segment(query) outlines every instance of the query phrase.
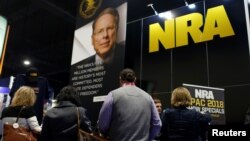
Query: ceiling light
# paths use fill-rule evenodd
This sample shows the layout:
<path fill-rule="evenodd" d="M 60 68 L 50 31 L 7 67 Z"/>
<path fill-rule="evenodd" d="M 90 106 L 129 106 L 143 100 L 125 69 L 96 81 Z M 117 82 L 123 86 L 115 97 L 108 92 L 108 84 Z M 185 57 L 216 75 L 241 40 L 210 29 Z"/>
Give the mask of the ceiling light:
<path fill-rule="evenodd" d="M 23 64 L 27 66 L 30 65 L 30 61 L 28 60 L 24 60 Z"/>
<path fill-rule="evenodd" d="M 169 11 L 168 12 L 164 12 L 159 14 L 159 17 L 162 18 L 168 19 L 168 20 L 173 18 L 173 14 Z"/>
<path fill-rule="evenodd" d="M 156 15 L 158 15 L 158 13 L 153 6 L 153 4 L 151 3 L 146 6 L 151 7 L 155 14 Z"/>
<path fill-rule="evenodd" d="M 191 4 L 187 6 L 191 9 L 193 9 L 197 6 L 195 4 Z"/>

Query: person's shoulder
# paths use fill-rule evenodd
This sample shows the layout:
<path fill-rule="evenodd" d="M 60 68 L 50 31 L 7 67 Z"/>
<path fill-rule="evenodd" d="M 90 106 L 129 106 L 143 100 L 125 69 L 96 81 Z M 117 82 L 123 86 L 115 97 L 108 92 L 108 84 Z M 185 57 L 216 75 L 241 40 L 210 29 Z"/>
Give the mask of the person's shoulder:
<path fill-rule="evenodd" d="M 211 117 L 210 113 L 201 111 L 198 111 L 194 109 L 189 109 L 189 112 L 196 116 L 198 118 L 205 118 L 209 120 L 210 121 L 211 121 Z"/>
<path fill-rule="evenodd" d="M 166 108 L 162 111 L 161 116 L 162 121 L 164 119 L 165 121 L 166 117 L 168 117 L 170 115 L 174 114 L 176 110 L 173 108 Z"/>
<path fill-rule="evenodd" d="M 112 89 L 109 93 L 113 94 L 119 92 L 123 91 L 125 88 L 126 87 L 121 87 L 117 88 L 113 90 Z"/>
<path fill-rule="evenodd" d="M 109 95 L 113 96 L 112 97 L 120 95 L 123 95 L 125 91 L 127 91 L 128 88 L 125 86 L 126 87 L 123 86 L 121 87 L 119 87 L 110 91 L 108 94 Z"/>
<path fill-rule="evenodd" d="M 126 85 L 128 86 L 122 86 L 111 91 L 112 92 L 122 91 L 126 91 L 126 89 L 136 89 L 141 90 L 141 89 L 134 85 L 133 86 L 132 88 L 131 85 Z"/>
<path fill-rule="evenodd" d="M 185 111 L 190 114 L 195 115 L 202 115 L 202 113 L 194 109 L 185 108 L 187 109 Z"/>
<path fill-rule="evenodd" d="M 176 111 L 174 108 L 166 108 L 162 111 L 164 111 L 164 113 L 170 113 Z"/>
<path fill-rule="evenodd" d="M 141 94 L 142 94 L 146 97 L 153 101 L 152 97 L 149 93 L 142 89 L 136 86 L 134 87 L 139 90 Z"/>
<path fill-rule="evenodd" d="M 41 76 L 40 75 L 37 79 L 38 82 L 47 82 L 49 80 L 45 77 Z"/>
<path fill-rule="evenodd" d="M 28 117 L 27 118 L 31 117 L 35 115 L 35 110 L 33 106 L 24 106 L 26 107 L 22 107 L 24 108 L 23 111 L 24 115 Z"/>
<path fill-rule="evenodd" d="M 34 107 L 32 106 L 24 106 L 24 108 L 23 106 L 24 110 L 30 111 L 34 111 Z"/>
<path fill-rule="evenodd" d="M 81 61 L 76 64 L 83 64 L 94 63 L 95 61 L 95 55 L 93 55 L 89 57 L 84 59 L 84 60 Z"/>
<path fill-rule="evenodd" d="M 81 65 L 88 64 L 92 63 L 95 64 L 95 56 L 96 54 L 93 55 L 88 57 L 74 64 L 72 64 L 72 67 L 75 67 Z"/>
<path fill-rule="evenodd" d="M 55 113 L 57 112 L 59 108 L 58 109 L 56 105 L 55 107 L 53 107 L 47 110 L 46 113 L 46 114 L 50 114 Z"/>
<path fill-rule="evenodd" d="M 93 55 L 83 60 L 83 62 L 89 62 L 90 63 L 95 62 L 95 55 Z"/>
<path fill-rule="evenodd" d="M 24 82 L 25 78 L 25 74 L 19 74 L 15 75 L 14 79 L 17 80 L 23 80 Z"/>
<path fill-rule="evenodd" d="M 200 115 L 205 115 L 207 113 L 198 111 L 195 109 L 188 109 L 189 112 L 192 113 Z"/>
<path fill-rule="evenodd" d="M 79 106 L 77 107 L 79 111 L 83 111 L 86 112 L 87 110 L 87 109 L 81 106 Z"/>

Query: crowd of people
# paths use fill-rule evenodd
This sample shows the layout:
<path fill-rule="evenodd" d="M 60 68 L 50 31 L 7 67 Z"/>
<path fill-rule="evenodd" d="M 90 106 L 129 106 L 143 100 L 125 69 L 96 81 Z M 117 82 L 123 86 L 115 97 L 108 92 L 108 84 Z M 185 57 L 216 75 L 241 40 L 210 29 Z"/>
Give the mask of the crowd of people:
<path fill-rule="evenodd" d="M 136 77 L 135 72 L 131 69 L 127 68 L 122 70 L 119 77 L 120 81 L 120 87 L 108 93 L 102 106 L 99 113 L 98 126 L 100 132 L 111 141 L 133 141 L 137 140 L 146 141 L 158 140 L 163 141 L 167 140 L 174 141 L 202 141 L 200 125 L 207 124 L 212 120 L 209 114 L 204 114 L 187 108 L 191 103 L 191 96 L 188 90 L 184 87 L 178 87 L 173 90 L 171 98 L 171 108 L 162 109 L 161 101 L 158 99 L 154 99 L 146 92 L 135 85 Z M 79 110 L 80 123 L 79 128 L 92 134 L 93 128 L 87 114 L 87 110 L 81 106 L 79 99 L 79 95 L 76 89 L 71 86 L 64 86 L 56 97 L 57 102 L 56 106 L 47 111 L 44 115 L 42 124 L 39 123 L 35 114 L 34 105 L 36 98 L 34 90 L 30 87 L 26 86 L 21 86 L 15 93 L 11 103 L 8 107 L 3 110 L 1 118 L 4 124 L 13 124 L 18 116 L 20 119 L 18 122 L 19 126 L 25 127 L 39 134 L 38 137 L 38 141 L 76 141 L 78 134 L 78 126 L 77 107 Z"/>
<path fill-rule="evenodd" d="M 119 80 L 120 87 L 112 90 L 107 95 L 100 110 L 97 123 L 98 131 L 110 141 L 150 141 L 154 140 L 161 141 L 201 141 L 205 140 L 201 132 L 203 130 L 201 125 L 208 125 L 211 120 L 210 115 L 198 112 L 187 107 L 191 105 L 191 96 L 188 90 L 183 87 L 178 87 L 173 90 L 171 98 L 171 108 L 162 109 L 162 104 L 160 99 L 153 98 L 147 92 L 136 86 L 136 75 L 134 71 L 128 68 L 121 70 L 123 66 L 121 56 L 123 47 L 116 43 L 117 34 L 119 19 L 119 14 L 114 8 L 108 8 L 99 14 L 93 23 L 92 43 L 96 52 L 96 54 L 86 59 L 80 63 L 85 63 L 94 62 L 95 65 L 105 64 L 106 73 L 111 75 L 104 80 Z M 33 87 L 23 86 L 18 85 L 17 90 L 13 95 L 11 105 L 3 110 L 1 118 L 4 124 L 14 124 L 19 116 L 18 125 L 29 129 L 38 134 L 37 141 L 76 141 L 78 136 L 78 128 L 90 133 L 94 132 L 95 129 L 91 126 L 91 121 L 88 117 L 87 109 L 83 108 L 81 104 L 78 91 L 72 86 L 64 86 L 56 97 L 57 103 L 54 107 L 42 114 L 41 106 L 43 104 L 39 104 L 37 98 L 42 103 L 44 103 L 44 99 L 48 99 L 48 96 L 40 97 L 36 97 Z M 113 78 L 119 75 L 119 79 Z M 40 105 L 39 111 L 37 107 L 37 105 Z M 119 71 L 114 71 L 117 67 Z M 80 120 L 78 121 L 78 111 Z M 4 141 L 4 135 L 2 139 Z M 119 85 L 115 84 L 113 86 Z M 25 85 L 26 83 L 21 84 Z"/>

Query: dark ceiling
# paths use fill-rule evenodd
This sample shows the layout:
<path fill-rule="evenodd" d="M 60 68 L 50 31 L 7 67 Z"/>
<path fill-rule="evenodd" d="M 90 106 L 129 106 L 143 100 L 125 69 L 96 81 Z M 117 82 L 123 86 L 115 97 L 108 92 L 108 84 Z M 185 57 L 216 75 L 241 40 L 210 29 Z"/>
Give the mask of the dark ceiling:
<path fill-rule="evenodd" d="M 38 68 L 42 76 L 48 78 L 50 84 L 55 90 L 59 90 L 63 86 L 68 84 L 72 49 L 75 24 L 75 18 L 78 0 L 0 0 L 0 15 L 6 17 L 10 26 L 10 30 L 2 73 L 1 78 L 7 77 L 26 72 L 29 67 L 23 65 L 22 61 L 25 59 L 31 60 L 31 66 Z M 128 22 L 152 15 L 154 14 L 153 10 L 147 6 L 149 3 L 153 3 L 155 8 L 158 12 L 162 12 L 183 6 L 185 5 L 184 0 L 128 0 Z M 187 0 L 187 2 L 192 3 L 202 0 Z"/>

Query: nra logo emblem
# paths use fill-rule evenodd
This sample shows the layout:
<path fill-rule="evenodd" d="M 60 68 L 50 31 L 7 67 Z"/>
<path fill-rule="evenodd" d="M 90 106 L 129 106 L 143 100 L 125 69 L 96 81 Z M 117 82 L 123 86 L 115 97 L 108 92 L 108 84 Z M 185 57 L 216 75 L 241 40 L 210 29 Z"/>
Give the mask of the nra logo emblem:
<path fill-rule="evenodd" d="M 194 43 L 198 43 L 203 42 L 214 40 L 214 36 L 218 36 L 221 38 L 223 38 L 236 35 L 235 33 L 229 19 L 226 11 L 223 5 L 221 5 L 216 7 L 210 8 L 207 10 L 205 18 L 204 18 L 203 14 L 196 12 L 197 13 L 192 13 L 174 18 L 175 19 L 165 20 L 163 28 L 159 23 L 154 23 L 149 26 L 149 53 L 158 52 L 159 50 L 159 43 L 161 43 L 165 49 L 171 49 L 177 47 L 185 46 L 189 44 L 188 35 L 190 35 Z"/>
<path fill-rule="evenodd" d="M 79 11 L 80 16 L 84 18 L 85 19 L 87 19 L 93 16 L 96 12 L 96 11 L 100 6 L 102 2 L 102 0 L 81 0 L 80 4 Z"/>

